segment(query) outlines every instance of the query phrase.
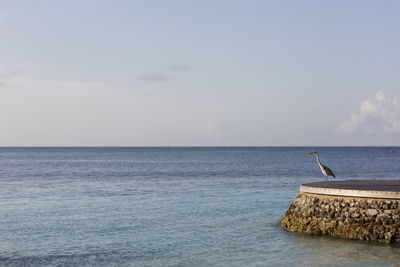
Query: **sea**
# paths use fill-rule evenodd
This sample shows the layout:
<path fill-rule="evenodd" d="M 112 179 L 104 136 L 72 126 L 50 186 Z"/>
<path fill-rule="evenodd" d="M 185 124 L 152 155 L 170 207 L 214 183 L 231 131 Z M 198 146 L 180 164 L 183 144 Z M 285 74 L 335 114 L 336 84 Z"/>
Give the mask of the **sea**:
<path fill-rule="evenodd" d="M 0 266 L 392 266 L 400 266 L 400 246 L 342 239 L 288 232 L 280 228 L 280 220 L 299 192 L 300 184 L 324 180 L 314 156 L 306 154 L 312 151 L 318 151 L 322 162 L 334 171 L 337 180 L 362 179 L 400 179 L 400 148 L 394 147 L 0 147 Z"/>

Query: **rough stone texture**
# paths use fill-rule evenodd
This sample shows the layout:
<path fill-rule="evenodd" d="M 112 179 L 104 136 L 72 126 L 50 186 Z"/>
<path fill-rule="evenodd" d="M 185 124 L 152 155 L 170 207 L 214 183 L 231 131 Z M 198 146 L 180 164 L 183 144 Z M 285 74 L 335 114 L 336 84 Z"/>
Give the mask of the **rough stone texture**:
<path fill-rule="evenodd" d="M 400 200 L 376 199 L 370 199 L 343 197 L 337 197 L 312 194 L 300 193 L 292 203 L 281 221 L 281 227 L 289 231 L 302 232 L 318 235 L 328 235 L 336 237 L 392 243 L 400 243 Z"/>

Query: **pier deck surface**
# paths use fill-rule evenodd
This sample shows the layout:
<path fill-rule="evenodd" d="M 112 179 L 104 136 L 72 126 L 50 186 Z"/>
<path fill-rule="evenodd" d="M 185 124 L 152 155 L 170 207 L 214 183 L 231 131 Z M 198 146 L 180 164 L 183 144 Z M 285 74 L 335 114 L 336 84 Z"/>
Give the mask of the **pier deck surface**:
<path fill-rule="evenodd" d="M 325 181 L 309 183 L 301 185 L 300 190 L 301 192 L 327 195 L 348 196 L 360 197 L 377 198 L 400 199 L 400 180 L 348 180 L 346 181 L 329 181 L 328 187 L 326 187 Z"/>

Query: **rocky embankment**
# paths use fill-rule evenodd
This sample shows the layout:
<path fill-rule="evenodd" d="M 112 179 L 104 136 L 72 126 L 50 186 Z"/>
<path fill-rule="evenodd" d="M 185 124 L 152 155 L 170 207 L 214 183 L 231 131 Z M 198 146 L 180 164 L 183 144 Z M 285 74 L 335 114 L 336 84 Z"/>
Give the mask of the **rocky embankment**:
<path fill-rule="evenodd" d="M 300 193 L 290 206 L 281 222 L 282 228 L 291 231 L 308 233 L 318 235 L 329 235 L 335 237 L 375 241 L 389 243 L 400 243 L 400 200 L 376 199 L 371 199 L 329 196 Z"/>

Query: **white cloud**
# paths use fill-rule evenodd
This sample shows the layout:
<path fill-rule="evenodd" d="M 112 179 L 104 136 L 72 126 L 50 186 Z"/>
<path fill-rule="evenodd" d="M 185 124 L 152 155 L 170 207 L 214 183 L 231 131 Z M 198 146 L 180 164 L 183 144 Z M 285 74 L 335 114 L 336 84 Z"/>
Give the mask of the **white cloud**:
<path fill-rule="evenodd" d="M 342 133 L 351 133 L 355 132 L 368 133 L 373 133 L 384 132 L 389 133 L 400 132 L 400 103 L 398 97 L 391 98 L 386 96 L 383 91 L 377 91 L 375 98 L 371 98 L 363 101 L 361 104 L 360 112 L 352 114 L 350 119 L 344 122 L 338 127 L 337 132 Z"/>
<path fill-rule="evenodd" d="M 0 14 L 0 21 L 4 19 L 6 19 L 4 18 L 8 15 L 7 14 L 3 12 L 1 13 Z"/>

